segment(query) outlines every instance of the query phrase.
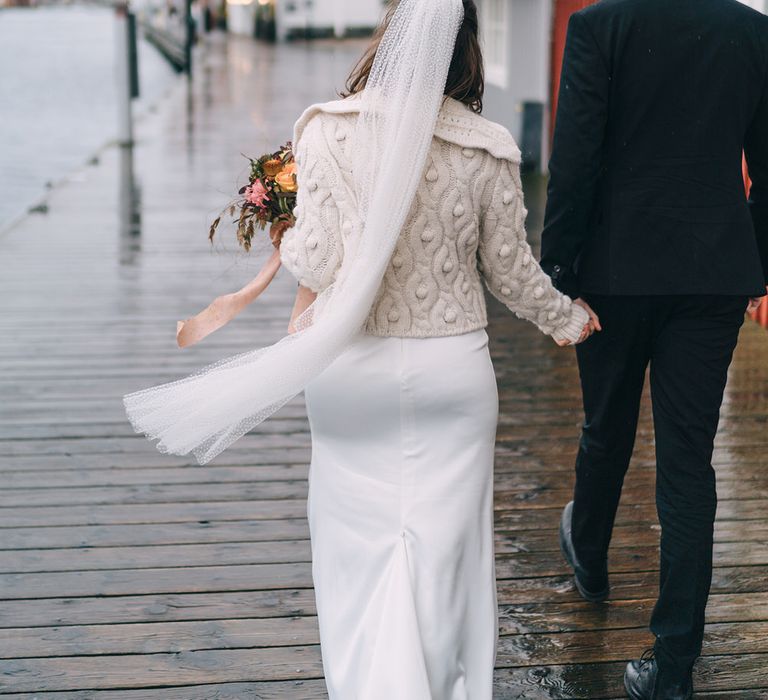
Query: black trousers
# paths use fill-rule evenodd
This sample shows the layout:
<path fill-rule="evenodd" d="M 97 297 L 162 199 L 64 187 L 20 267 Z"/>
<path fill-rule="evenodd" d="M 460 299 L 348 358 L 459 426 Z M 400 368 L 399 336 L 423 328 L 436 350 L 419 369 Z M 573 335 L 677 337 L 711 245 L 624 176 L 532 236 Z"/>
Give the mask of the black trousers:
<path fill-rule="evenodd" d="M 623 482 L 634 447 L 640 402 L 649 363 L 657 462 L 656 501 L 661 528 L 660 594 L 650 623 L 656 638 L 656 656 L 661 673 L 686 673 L 701 653 L 705 612 L 712 576 L 713 526 L 717 504 L 715 475 L 711 460 L 727 375 L 749 300 L 745 297 L 703 296 L 612 297 L 584 295 L 599 316 L 604 330 L 576 348 L 584 399 L 585 420 L 576 465 L 576 480 L 573 516 L 573 540 L 578 559 L 586 566 L 605 565 Z"/>

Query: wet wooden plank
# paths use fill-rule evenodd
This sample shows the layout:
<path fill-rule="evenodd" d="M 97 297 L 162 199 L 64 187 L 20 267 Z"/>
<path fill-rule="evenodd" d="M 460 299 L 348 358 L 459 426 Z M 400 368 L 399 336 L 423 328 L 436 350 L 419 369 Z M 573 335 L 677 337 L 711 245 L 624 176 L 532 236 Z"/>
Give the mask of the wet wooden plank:
<path fill-rule="evenodd" d="M 138 595 L 61 597 L 57 598 L 4 600 L 0 608 L 0 628 L 114 624 L 232 619 L 244 619 L 274 617 L 291 617 L 316 614 L 314 592 L 311 588 L 260 590 L 251 588 L 239 591 L 219 590 L 214 592 L 180 593 L 175 592 L 156 594 L 143 592 Z"/>
<path fill-rule="evenodd" d="M 287 589 L 312 587 L 311 570 L 308 562 L 285 564 L 267 564 L 189 568 L 181 567 L 127 570 L 87 571 L 26 574 L 0 574 L 0 587 L 6 600 L 53 598 L 64 597 L 125 595 L 181 592 Z"/>
<path fill-rule="evenodd" d="M 624 628 L 606 630 L 501 636 L 499 642 L 497 664 L 500 668 L 509 667 L 569 664 L 573 665 L 619 661 L 639 657 L 643 650 L 653 645 L 653 636 L 645 628 Z M 768 622 L 745 622 L 708 625 L 706 632 L 706 656 L 734 655 L 747 645 L 754 653 L 763 655 L 764 660 L 768 660 Z"/>
<path fill-rule="evenodd" d="M 183 503 L 118 504 L 102 505 L 62 505 L 46 507 L 30 507 L 22 505 L 0 509 L 0 537 L 4 527 L 33 527 L 43 523 L 48 526 L 88 524 L 92 525 L 115 524 L 151 524 L 220 521 L 232 521 L 256 519 L 270 520 L 307 517 L 306 501 L 301 499 L 287 499 L 265 500 L 254 499 L 215 502 Z"/>
<path fill-rule="evenodd" d="M 573 584 L 571 575 L 529 578 L 499 578 L 498 586 L 500 598 L 513 605 L 529 603 L 572 601 L 581 600 Z M 742 567 L 720 568 L 716 567 L 713 572 L 713 593 L 761 593 L 768 592 L 768 567 Z M 611 575 L 611 601 L 623 601 L 644 600 L 657 595 L 658 571 L 644 571 Z"/>
<path fill-rule="evenodd" d="M 190 466 L 175 468 L 149 468 L 137 467 L 125 469 L 110 468 L 85 470 L 71 467 L 66 470 L 0 471 L 0 475 L 5 489 L 61 489 L 77 487 L 112 487 L 116 486 L 189 484 L 278 482 L 306 480 L 308 472 L 308 464 L 281 465 L 203 468 Z M 62 500 L 66 500 L 67 491 L 61 491 Z"/>
<path fill-rule="evenodd" d="M 23 573 L 50 572 L 83 572 L 103 570 L 128 570 L 164 567 L 202 567 L 245 564 L 303 562 L 310 562 L 310 545 L 308 539 L 283 541 L 249 542 L 223 542 L 196 544 L 150 545 L 115 547 L 85 547 L 58 549 L 0 551 L 0 568 L 4 575 Z"/>
<path fill-rule="evenodd" d="M 548 517 L 542 521 L 541 529 L 504 528 L 497 526 L 496 535 L 497 547 L 505 547 L 507 552 L 534 552 L 559 551 L 559 537 L 552 517 Z M 715 527 L 715 542 L 744 544 L 749 542 L 762 543 L 768 539 L 768 522 L 761 520 L 752 521 L 718 521 Z M 658 524 L 649 522 L 633 524 L 624 524 L 621 520 L 614 530 L 611 544 L 613 548 L 623 548 L 635 546 L 657 546 L 659 541 L 660 529 Z"/>
<path fill-rule="evenodd" d="M 0 639 L 0 659 L 10 659 L 32 657 L 63 657 L 70 656 L 172 653 L 203 650 L 319 645 L 316 619 L 311 617 L 277 618 L 221 619 L 202 621 L 109 625 L 80 625 L 56 627 L 6 629 Z"/>
<path fill-rule="evenodd" d="M 159 689 L 167 686 L 225 682 L 245 682 L 257 678 L 264 681 L 281 681 L 317 679 L 323 677 L 319 646 L 293 646 L 252 649 L 209 650 L 143 655 L 100 656 L 97 664 L 91 656 L 12 659 L 0 660 L 0 674 L 5 692 L 25 692 L 117 688 L 152 688 Z M 108 668 L 110 673 L 104 674 L 104 668 Z"/>
<path fill-rule="evenodd" d="M 39 506 L 55 506 L 67 502 L 73 506 L 84 505 L 94 505 L 168 503 L 190 503 L 249 499 L 270 500 L 300 499 L 305 501 L 307 489 L 306 480 L 291 482 L 268 482 L 258 483 L 250 482 L 234 484 L 224 483 L 181 485 L 144 484 L 122 487 L 71 488 L 66 491 L 66 501 L 59 489 L 16 489 L 0 492 L 0 508 L 17 506 L 23 503 L 27 509 Z"/>
<path fill-rule="evenodd" d="M 184 457 L 165 455 L 145 449 L 141 451 L 130 452 L 74 453 L 64 449 L 57 453 L 18 455 L 4 455 L 0 463 L 0 469 L 5 473 L 18 472 L 57 471 L 78 473 L 93 469 L 99 470 L 136 469 L 144 470 L 177 468 L 181 467 L 192 470 L 213 470 L 223 467 L 296 467 L 306 467 L 310 459 L 311 449 L 293 444 L 281 448 L 267 447 L 251 450 L 238 449 L 237 444 L 223 453 L 212 463 L 201 468 L 190 456 Z"/>
<path fill-rule="evenodd" d="M 564 503 L 547 509 L 532 506 L 529 510 L 506 508 L 504 501 L 496 503 L 496 523 L 498 527 L 504 529 L 515 526 L 519 529 L 533 529 L 519 526 L 529 523 L 542 523 L 543 528 L 548 526 L 550 532 L 556 531 Z M 718 502 L 717 516 L 719 521 L 740 521 L 751 520 L 766 521 L 765 515 L 768 511 L 768 499 L 746 500 L 722 500 Z M 634 524 L 643 527 L 649 527 L 657 523 L 655 503 L 630 503 L 625 501 L 620 505 L 617 516 L 618 526 Z"/>
<path fill-rule="evenodd" d="M 559 665 L 503 669 L 497 670 L 495 688 L 501 698 L 521 698 L 526 700 L 605 700 L 625 696 L 622 681 L 625 663 L 614 663 Z M 698 697 L 706 697 L 710 693 L 721 692 L 720 697 L 730 697 L 745 700 L 763 696 L 768 687 L 764 671 L 765 654 L 748 654 L 742 656 L 704 657 L 696 667 L 694 681 Z M 755 689 L 761 690 L 759 694 L 751 693 Z"/>
<path fill-rule="evenodd" d="M 305 517 L 292 519 L 188 522 L 184 523 L 165 523 L 159 528 L 156 523 L 132 524 L 129 528 L 122 525 L 84 525 L 49 527 L 44 526 L 0 529 L 0 546 L 1 550 L 50 549 L 84 547 L 96 548 L 138 545 L 147 546 L 156 545 L 194 544 L 220 542 L 253 542 L 303 540 L 309 537 L 308 525 Z"/>
<path fill-rule="evenodd" d="M 655 602 L 655 598 L 635 600 L 613 600 L 607 605 L 595 605 L 581 600 L 570 602 L 548 602 L 509 605 L 502 595 L 500 599 L 500 630 L 502 634 L 533 634 L 647 627 Z M 768 621 L 768 592 L 736 594 L 724 593 L 712 595 L 707 613 L 707 623 Z"/>
<path fill-rule="evenodd" d="M 567 570 L 565 562 L 556 555 L 545 561 L 539 552 L 521 552 L 513 554 L 506 554 L 502 545 L 497 556 L 497 569 L 503 578 L 522 577 L 549 576 L 557 575 Z M 768 565 L 768 543 L 752 542 L 729 542 L 716 544 L 714 548 L 718 567 L 743 567 Z M 609 569 L 616 573 L 627 573 L 639 571 L 656 571 L 659 567 L 658 545 L 633 547 L 613 547 L 609 552 Z"/>
<path fill-rule="evenodd" d="M 138 439 L 130 425 L 119 421 L 119 416 L 115 410 L 115 422 L 101 422 L 97 421 L 69 424 L 62 422 L 49 425 L 36 425 L 28 423 L 0 425 L 0 454 L 36 454 L 43 451 L 41 442 L 54 442 L 71 441 L 94 438 L 109 440 L 112 436 L 121 437 L 127 440 Z M 263 437 L 266 444 L 276 447 L 287 446 L 285 436 L 295 434 L 297 437 L 294 446 L 308 443 L 306 424 L 303 420 L 276 419 L 271 427 L 266 426 L 258 428 L 258 434 Z M 115 395 L 119 395 L 122 391 L 115 387 Z M 144 380 L 152 384 L 152 378 Z M 275 432 L 275 437 L 268 437 Z"/>
<path fill-rule="evenodd" d="M 246 698 L 257 698 L 261 700 L 327 700 L 328 696 L 323 680 L 302 680 L 301 681 L 211 684 L 165 687 L 161 691 L 163 700 L 242 700 Z M 4 694 L 0 690 L 0 695 L 8 700 L 158 700 L 158 688 L 130 690 L 93 690 L 62 692 L 54 692 L 16 693 Z"/>
<path fill-rule="evenodd" d="M 111 435 L 107 433 L 102 437 L 95 438 L 76 434 L 65 437 L 49 436 L 35 436 L 23 439 L 15 431 L 11 437 L 0 440 L 0 458 L 32 456 L 69 454 L 73 455 L 114 454 L 141 454 L 154 455 L 145 438 L 126 431 L 124 435 Z M 259 427 L 259 433 L 244 436 L 234 449 L 237 454 L 248 452 L 258 459 L 256 454 L 263 449 L 281 450 L 295 448 L 307 440 L 306 422 L 291 423 L 275 418 Z"/>

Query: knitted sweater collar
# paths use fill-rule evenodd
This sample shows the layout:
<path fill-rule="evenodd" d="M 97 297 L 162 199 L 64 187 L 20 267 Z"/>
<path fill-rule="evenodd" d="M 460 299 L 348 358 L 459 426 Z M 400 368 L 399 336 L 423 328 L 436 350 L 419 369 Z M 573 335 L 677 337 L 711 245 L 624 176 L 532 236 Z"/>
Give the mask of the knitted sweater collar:
<path fill-rule="evenodd" d="M 510 133 L 503 127 L 475 113 L 464 104 L 448 96 L 441 108 L 436 125 L 435 136 L 443 140 L 457 145 L 463 148 L 473 148 L 486 150 L 494 157 L 519 164 L 521 160 L 521 153 Z M 325 103 L 314 104 L 305 111 L 296 123 L 294 129 L 294 144 L 298 143 L 308 122 L 319 114 L 350 114 L 359 113 L 361 99 L 359 95 Z"/>

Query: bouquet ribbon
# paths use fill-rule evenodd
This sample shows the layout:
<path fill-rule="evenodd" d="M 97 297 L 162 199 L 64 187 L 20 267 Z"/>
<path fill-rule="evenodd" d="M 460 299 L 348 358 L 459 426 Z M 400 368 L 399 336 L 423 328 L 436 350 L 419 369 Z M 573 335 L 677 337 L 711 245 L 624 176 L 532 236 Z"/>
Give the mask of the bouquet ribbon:
<path fill-rule="evenodd" d="M 205 309 L 193 317 L 177 323 L 177 343 L 180 348 L 185 348 L 196 344 L 228 323 L 259 296 L 271 283 L 281 266 L 279 249 L 275 249 L 267 262 L 254 279 L 239 291 L 218 297 Z"/>

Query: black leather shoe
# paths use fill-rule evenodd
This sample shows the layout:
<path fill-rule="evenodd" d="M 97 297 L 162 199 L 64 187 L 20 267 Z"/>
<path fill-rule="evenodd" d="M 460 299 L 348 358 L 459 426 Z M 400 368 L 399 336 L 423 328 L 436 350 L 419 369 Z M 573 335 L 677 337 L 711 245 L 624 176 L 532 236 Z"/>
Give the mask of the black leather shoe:
<path fill-rule="evenodd" d="M 633 661 L 629 663 L 625 672 L 624 682 L 627 693 L 632 700 L 690 700 L 693 696 L 693 687 L 691 674 L 681 683 L 672 683 L 659 678 L 657 663 L 653 655 L 653 650 L 648 650 L 639 661 Z"/>
<path fill-rule="evenodd" d="M 563 556 L 574 571 L 574 578 L 576 587 L 580 595 L 587 601 L 596 603 L 605 601 L 608 597 L 610 589 L 608 577 L 607 566 L 598 571 L 590 571 L 581 566 L 576 557 L 572 541 L 572 518 L 573 502 L 569 502 L 565 507 L 562 514 L 560 526 L 560 545 Z"/>

